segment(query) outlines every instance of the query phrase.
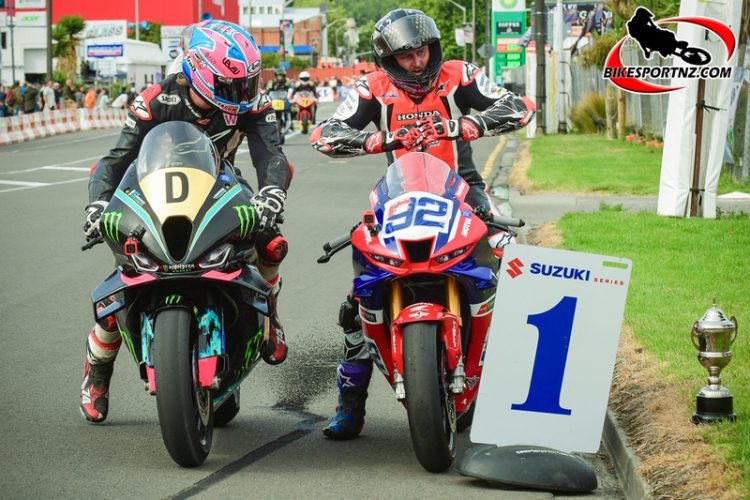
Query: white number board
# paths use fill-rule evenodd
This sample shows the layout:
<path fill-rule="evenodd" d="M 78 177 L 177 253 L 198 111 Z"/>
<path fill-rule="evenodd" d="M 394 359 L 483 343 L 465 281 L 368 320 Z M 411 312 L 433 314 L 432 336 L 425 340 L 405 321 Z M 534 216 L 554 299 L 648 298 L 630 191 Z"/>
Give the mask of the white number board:
<path fill-rule="evenodd" d="M 629 259 L 523 245 L 506 246 L 499 275 L 497 296 L 485 354 L 483 371 L 470 438 L 474 443 L 543 446 L 567 452 L 595 452 L 599 449 L 632 265 Z"/>

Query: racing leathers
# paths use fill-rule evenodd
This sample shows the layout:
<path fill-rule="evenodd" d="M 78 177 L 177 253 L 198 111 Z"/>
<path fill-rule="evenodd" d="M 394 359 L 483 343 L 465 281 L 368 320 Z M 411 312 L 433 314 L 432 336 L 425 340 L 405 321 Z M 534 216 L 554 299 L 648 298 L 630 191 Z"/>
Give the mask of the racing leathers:
<path fill-rule="evenodd" d="M 433 90 L 421 99 L 414 99 L 393 84 L 382 70 L 376 71 L 361 78 L 333 115 L 314 130 L 310 139 L 314 148 L 330 157 L 349 157 L 368 154 L 386 153 L 389 162 L 411 150 L 422 150 L 443 160 L 472 186 L 466 199 L 475 211 L 489 213 L 495 210 L 486 192 L 486 186 L 473 161 L 470 141 L 519 129 L 527 124 L 533 115 L 533 110 L 528 108 L 521 97 L 496 86 L 473 64 L 461 61 L 446 61 L 442 65 Z M 324 430 L 324 434 L 331 439 L 351 439 L 358 436 L 364 424 L 365 404 L 372 366 L 359 321 L 357 304 L 351 296 L 340 306 L 339 323 L 345 334 L 344 357 L 337 370 L 339 397 L 336 413 Z M 490 244 L 500 257 L 502 247 L 514 239 L 510 233 L 499 231 L 489 237 Z M 375 132 L 364 130 L 371 122 L 376 126 Z M 471 108 L 479 112 L 470 115 Z"/>
<path fill-rule="evenodd" d="M 143 139 L 152 128 L 166 121 L 186 121 L 205 131 L 215 145 L 222 159 L 231 161 L 243 139 L 247 137 L 251 159 L 256 171 L 260 196 L 264 189 L 279 193 L 284 197 L 291 181 L 290 165 L 280 148 L 275 116 L 267 96 L 260 94 L 254 107 L 247 113 L 239 115 L 227 114 L 218 109 L 202 110 L 191 102 L 190 87 L 181 72 L 147 88 L 132 103 L 116 145 L 100 160 L 92 172 L 89 183 L 89 212 L 93 207 L 101 212 L 111 198 L 130 164 L 136 159 Z M 113 320 L 107 325 L 95 324 L 88 335 L 86 343 L 86 359 L 79 406 L 83 417 L 92 422 L 101 422 L 106 418 L 108 410 L 108 390 L 114 361 L 122 341 L 116 324 Z M 274 223 L 258 236 L 256 247 L 261 275 L 273 286 L 272 300 L 276 299 L 281 285 L 278 268 L 286 253 L 286 243 Z M 270 335 L 263 347 L 264 359 L 271 364 L 281 362 L 286 356 L 286 345 L 282 328 L 277 316 L 271 319 Z M 238 170 L 234 169 L 249 197 L 254 196 L 246 180 L 241 178 Z M 224 168 L 233 168 L 228 161 L 223 161 Z"/>

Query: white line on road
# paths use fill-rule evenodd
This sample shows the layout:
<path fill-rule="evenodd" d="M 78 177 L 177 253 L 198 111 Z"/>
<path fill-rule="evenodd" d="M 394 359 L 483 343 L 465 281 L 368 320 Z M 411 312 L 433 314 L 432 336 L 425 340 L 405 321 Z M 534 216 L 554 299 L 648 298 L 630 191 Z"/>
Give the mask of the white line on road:
<path fill-rule="evenodd" d="M 0 180 L 0 184 L 15 185 L 19 186 L 38 187 L 44 186 L 48 184 L 49 183 L 34 182 L 16 181 L 12 181 Z"/>
<path fill-rule="evenodd" d="M 0 193 L 4 193 L 35 188 L 51 186 L 71 183 L 83 181 L 87 181 L 89 178 L 85 176 L 84 178 L 80 178 L 63 181 L 45 184 L 41 183 L 34 183 L 39 185 L 17 187 L 8 189 L 0 190 Z M 14 181 L 0 181 L 0 184 L 6 183 L 10 183 Z M 31 184 L 30 182 L 25 184 Z"/>
<path fill-rule="evenodd" d="M 40 170 L 45 169 L 62 169 L 61 167 L 78 163 L 87 162 L 95 159 L 99 159 L 103 156 L 98 155 L 96 156 L 88 157 L 80 159 L 70 161 L 54 165 L 49 165 L 18 170 L 6 172 L 0 172 L 0 175 L 9 174 L 13 174 L 26 173 Z M 91 169 L 88 167 L 81 167 L 83 171 L 87 171 Z"/>
<path fill-rule="evenodd" d="M 90 167 L 73 167 L 53 166 L 44 166 L 46 167 L 41 167 L 41 169 L 46 170 L 51 170 L 72 171 L 77 171 L 88 172 L 90 169 Z"/>

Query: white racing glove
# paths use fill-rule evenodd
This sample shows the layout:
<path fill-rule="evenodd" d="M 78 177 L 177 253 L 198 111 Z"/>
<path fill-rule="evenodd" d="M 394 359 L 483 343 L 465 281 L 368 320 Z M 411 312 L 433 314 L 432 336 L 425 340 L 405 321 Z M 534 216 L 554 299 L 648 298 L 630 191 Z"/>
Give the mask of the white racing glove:
<path fill-rule="evenodd" d="M 278 186 L 264 186 L 258 193 L 254 195 L 251 201 L 255 207 L 258 215 L 259 221 L 257 226 L 259 231 L 263 231 L 274 224 L 277 218 L 283 211 L 286 198 L 286 192 Z"/>
<path fill-rule="evenodd" d="M 108 201 L 100 200 L 89 204 L 85 208 L 85 219 L 83 229 L 87 241 L 92 241 L 101 237 L 100 227 L 102 215 L 108 205 Z"/>

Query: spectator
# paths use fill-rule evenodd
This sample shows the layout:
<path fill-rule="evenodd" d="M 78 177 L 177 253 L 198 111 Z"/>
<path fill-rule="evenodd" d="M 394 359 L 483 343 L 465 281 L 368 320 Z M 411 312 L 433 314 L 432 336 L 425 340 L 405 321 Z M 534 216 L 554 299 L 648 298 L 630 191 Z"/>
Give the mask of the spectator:
<path fill-rule="evenodd" d="M 84 98 L 84 107 L 88 109 L 95 109 L 97 102 L 96 92 L 93 86 L 90 85 L 86 94 Z"/>
<path fill-rule="evenodd" d="M 80 85 L 78 89 L 74 94 L 75 103 L 77 108 L 79 108 L 83 107 L 84 97 L 86 93 L 86 90 L 84 85 Z"/>
<path fill-rule="evenodd" d="M 64 86 L 62 90 L 62 107 L 70 109 L 71 108 L 76 108 L 76 96 L 75 98 L 76 91 L 71 79 L 67 79 Z"/>
<path fill-rule="evenodd" d="M 19 94 L 19 85 L 17 81 L 8 89 L 7 94 L 5 99 L 5 103 L 8 110 L 8 116 L 12 116 L 16 114 L 18 105 L 20 102 L 18 98 Z"/>
<path fill-rule="evenodd" d="M 3 117 L 10 116 L 9 113 L 8 107 L 7 107 L 5 102 L 5 98 L 3 97 L 0 101 L 0 117 Z"/>
<path fill-rule="evenodd" d="M 53 88 L 53 82 L 49 79 L 42 90 L 41 96 L 42 102 L 42 109 L 46 111 L 56 109 L 56 105 L 55 92 Z"/>
<path fill-rule="evenodd" d="M 137 96 L 136 92 L 134 87 L 130 87 L 127 92 L 128 97 L 127 98 L 127 107 L 129 107 L 133 102 Z"/>
<path fill-rule="evenodd" d="M 21 89 L 23 96 L 23 113 L 32 113 L 37 111 L 38 107 L 37 100 L 39 96 L 39 92 L 35 85 L 25 82 Z"/>
<path fill-rule="evenodd" d="M 55 109 L 60 109 L 63 107 L 62 94 L 61 86 L 59 82 L 53 82 L 52 87 L 54 93 L 55 99 Z"/>
<path fill-rule="evenodd" d="M 112 108 L 119 109 L 123 109 L 125 108 L 127 104 L 128 96 L 126 92 L 122 91 L 114 100 L 111 105 Z"/>
<path fill-rule="evenodd" d="M 108 90 L 106 89 L 102 89 L 101 88 L 99 97 L 96 105 L 97 109 L 107 109 L 109 106 L 110 100 L 108 94 Z"/>

